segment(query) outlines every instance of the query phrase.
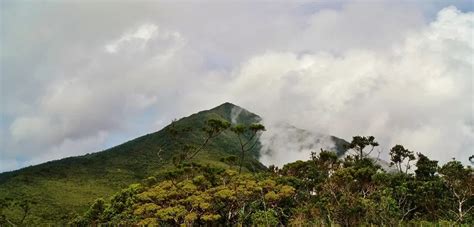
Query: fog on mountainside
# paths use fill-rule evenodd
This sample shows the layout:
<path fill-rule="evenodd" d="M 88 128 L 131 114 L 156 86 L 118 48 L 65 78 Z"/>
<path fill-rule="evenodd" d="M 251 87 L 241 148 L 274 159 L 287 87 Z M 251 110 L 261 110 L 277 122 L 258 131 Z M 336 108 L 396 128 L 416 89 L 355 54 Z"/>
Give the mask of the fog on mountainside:
<path fill-rule="evenodd" d="M 0 227 L 41 226 L 378 226 L 474 226 L 474 0 L 395 1 L 387 0 L 289 1 L 285 0 L 259 1 L 240 0 L 224 1 L 107 1 L 52 1 L 0 0 Z"/>

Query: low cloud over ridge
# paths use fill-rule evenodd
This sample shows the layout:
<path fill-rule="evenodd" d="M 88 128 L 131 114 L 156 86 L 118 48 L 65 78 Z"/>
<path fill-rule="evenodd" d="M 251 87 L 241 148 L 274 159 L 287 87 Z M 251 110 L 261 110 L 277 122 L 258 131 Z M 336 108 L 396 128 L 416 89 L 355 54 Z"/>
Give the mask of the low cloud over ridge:
<path fill-rule="evenodd" d="M 301 128 L 333 134 L 350 140 L 352 135 L 374 135 L 382 143 L 381 152 L 385 152 L 385 159 L 391 146 L 402 144 L 410 149 L 427 154 L 434 159 L 445 161 L 456 158 L 466 162 L 474 146 L 473 103 L 473 74 L 474 48 L 473 37 L 474 13 L 465 14 L 450 6 L 439 12 L 437 19 L 419 32 L 408 35 L 402 43 L 385 52 L 350 49 L 338 55 L 322 52 L 307 54 L 300 54 L 292 52 L 271 52 L 254 57 L 244 64 L 235 77 L 233 88 L 237 93 L 236 97 L 244 97 L 248 90 L 253 90 L 253 97 L 258 97 L 259 103 L 252 106 L 252 96 L 241 102 L 246 103 L 263 115 L 267 124 L 278 121 L 287 121 Z M 287 154 L 275 154 L 280 157 L 294 157 L 299 153 L 291 150 L 280 151 Z"/>
<path fill-rule="evenodd" d="M 114 6 L 117 12 L 129 12 L 127 18 L 115 20 L 108 14 L 103 21 L 81 21 L 84 12 L 93 17 L 101 15 L 86 4 L 68 14 L 72 6 L 65 4 L 33 14 L 54 11 L 34 23 L 22 13 L 29 10 L 12 4 L 4 6 L 5 29 L 1 32 L 4 51 L 2 55 L 2 119 L 0 172 L 53 159 L 92 152 L 148 132 L 157 130 L 174 119 L 230 100 L 264 117 L 264 123 L 270 126 L 282 121 L 311 131 L 330 134 L 349 139 L 353 135 L 375 135 L 385 152 L 395 144 L 402 144 L 411 149 L 445 162 L 453 157 L 464 161 L 472 151 L 474 138 L 473 101 L 473 13 L 464 13 L 453 7 L 443 8 L 428 24 L 417 8 L 385 2 L 366 7 L 357 2 L 325 6 L 308 14 L 305 10 L 311 6 L 277 4 L 273 6 L 259 5 L 260 12 L 249 3 L 233 6 L 213 4 L 207 12 L 196 10 L 194 5 L 166 4 L 141 8 Z M 386 6 L 394 9 L 378 24 L 377 18 Z M 80 25 L 75 27 L 83 36 L 73 36 L 70 30 L 76 23 Z M 61 16 L 67 18 L 65 24 L 51 22 Z M 224 17 L 234 11 L 242 12 L 242 16 Z M 36 32 L 36 40 L 28 40 L 29 32 Z M 281 163 L 287 154 L 279 154 Z M 24 28 L 13 26 L 17 24 L 26 24 Z M 38 30 L 27 31 L 28 25 Z"/>

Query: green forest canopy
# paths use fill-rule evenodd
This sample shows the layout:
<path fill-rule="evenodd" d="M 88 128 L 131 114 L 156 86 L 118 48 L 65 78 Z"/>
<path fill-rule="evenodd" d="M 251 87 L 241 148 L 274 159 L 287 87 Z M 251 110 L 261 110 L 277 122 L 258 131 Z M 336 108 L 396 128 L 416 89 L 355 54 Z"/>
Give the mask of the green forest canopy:
<path fill-rule="evenodd" d="M 460 161 L 453 160 L 441 166 L 437 162 L 420 153 L 416 154 L 400 145 L 395 146 L 390 150 L 391 164 L 397 171 L 386 172 L 372 159 L 367 155 L 378 144 L 373 137 L 355 136 L 348 146 L 353 152 L 343 159 L 338 158 L 335 152 L 322 150 L 318 153 L 311 153 L 311 160 L 288 163 L 280 169 L 274 166 L 262 171 L 241 171 L 241 164 L 246 151 L 245 144 L 249 144 L 257 132 L 266 129 L 261 125 L 231 125 L 225 122 L 209 121 L 203 130 L 209 134 L 201 145 L 182 150 L 193 155 L 203 149 L 210 140 L 227 129 L 239 135 L 248 134 L 249 141 L 240 143 L 242 157 L 230 155 L 220 160 L 227 165 L 199 164 L 188 155 L 177 152 L 173 168 L 125 188 L 109 198 L 99 198 L 92 204 L 87 212 L 72 219 L 69 223 L 80 224 L 93 224 L 108 223 L 112 224 L 193 225 L 264 225 L 337 224 L 347 226 L 366 224 L 385 225 L 396 225 L 402 223 L 434 223 L 439 222 L 472 225 L 474 221 L 474 174 L 471 166 L 463 166 Z M 0 224 L 11 225 L 22 224 L 34 202 L 26 199 L 18 201 L 4 199 L 0 201 L 1 209 Z M 412 172 L 410 162 L 414 162 L 416 170 Z"/>

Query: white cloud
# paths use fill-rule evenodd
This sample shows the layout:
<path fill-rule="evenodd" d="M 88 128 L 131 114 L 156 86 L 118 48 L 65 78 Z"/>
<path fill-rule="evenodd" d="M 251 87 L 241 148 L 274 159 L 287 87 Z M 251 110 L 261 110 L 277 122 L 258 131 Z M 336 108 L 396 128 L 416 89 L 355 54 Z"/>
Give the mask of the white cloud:
<path fill-rule="evenodd" d="M 68 140 L 73 141 L 80 141 L 91 136 L 98 136 L 100 131 L 126 130 L 127 123 L 123 122 L 129 117 L 140 114 L 163 99 L 167 92 L 156 88 L 169 86 L 174 87 L 179 78 L 169 78 L 155 73 L 169 71 L 173 74 L 176 67 L 173 63 L 173 56 L 178 53 L 183 46 L 184 41 L 177 32 L 164 30 L 159 32 L 157 26 L 146 24 L 141 26 L 132 34 L 126 34 L 113 43 L 113 48 L 116 53 L 112 55 L 104 54 L 99 51 L 91 52 L 84 64 L 63 70 L 69 75 L 60 76 L 50 82 L 36 102 L 34 111 L 19 115 L 15 118 L 10 126 L 11 139 L 4 154 L 14 155 L 19 147 L 29 144 L 36 149 L 29 149 L 22 151 L 22 155 L 37 155 L 37 149 L 49 150 L 47 153 L 58 153 L 50 149 L 60 149 L 65 146 L 58 146 Z"/>
<path fill-rule="evenodd" d="M 299 127 L 349 138 L 354 135 L 375 135 L 384 147 L 385 158 L 390 147 L 396 144 L 404 144 L 410 149 L 427 154 L 437 160 L 446 161 L 454 157 L 466 162 L 468 157 L 472 152 L 474 138 L 472 131 L 473 113 L 472 109 L 473 99 L 472 83 L 474 51 L 474 42 L 472 38 L 474 18 L 474 13 L 462 13 L 452 7 L 441 10 L 435 21 L 417 33 L 412 33 L 406 37 L 405 41 L 388 51 L 346 49 L 338 55 L 321 52 L 300 55 L 293 52 L 271 52 L 251 58 L 235 75 L 232 87 L 236 99 L 244 105 L 261 114 L 267 122 L 287 121 Z M 290 161 L 292 156 L 297 155 L 298 150 L 286 149 L 284 154 L 275 154 L 281 158 L 286 158 Z"/>
<path fill-rule="evenodd" d="M 282 166 L 287 163 L 299 160 L 305 160 L 309 159 L 311 152 L 319 152 L 320 149 L 327 150 L 335 150 L 334 142 L 328 135 L 316 133 L 313 133 L 299 129 L 293 127 L 284 123 L 267 122 L 263 121 L 267 131 L 261 135 L 260 141 L 262 142 L 262 152 L 260 160 L 263 164 L 268 165 Z"/>
<path fill-rule="evenodd" d="M 121 48 L 128 43 L 135 44 L 133 43 L 138 44 L 138 49 L 144 49 L 147 41 L 157 32 L 158 28 L 156 25 L 150 24 L 144 24 L 146 25 L 141 25 L 135 32 L 131 33 L 127 33 L 118 39 L 106 45 L 105 48 L 109 53 L 115 53 Z"/>
<path fill-rule="evenodd" d="M 311 15 L 305 24 L 305 28 L 301 34 L 298 33 L 294 43 L 291 44 L 298 50 L 303 51 L 318 51 L 320 50 L 339 53 L 340 52 L 345 52 L 349 49 L 384 50 L 391 48 L 390 44 L 402 42 L 407 34 L 414 32 L 422 26 L 424 22 L 423 13 L 411 4 L 398 3 L 387 1 L 381 1 L 377 3 L 372 1 L 349 1 L 339 9 L 323 9 L 318 12 Z"/>
<path fill-rule="evenodd" d="M 235 102 L 265 117 L 269 125 L 282 120 L 303 128 L 348 138 L 356 134 L 369 134 L 381 139 L 386 146 L 396 143 L 409 144 L 411 149 L 433 155 L 436 159 L 464 158 L 467 148 L 472 148 L 473 132 L 472 70 L 473 64 L 473 13 L 462 13 L 453 8 L 443 9 L 433 23 L 427 25 L 421 8 L 416 5 L 383 2 L 378 3 L 351 2 L 317 4 L 301 3 L 293 4 L 281 2 L 274 4 L 248 2 L 236 3 L 209 3 L 206 8 L 199 4 L 167 3 L 116 4 L 96 3 L 53 3 L 31 7 L 13 3 L 2 7 L 3 17 L 1 37 L 2 42 L 2 107 L 0 111 L 5 120 L 2 124 L 1 160 L 28 160 L 32 163 L 68 155 L 77 155 L 102 149 L 107 138 L 119 134 L 141 135 L 165 125 L 171 120 L 228 101 Z M 129 123 L 144 115 L 154 116 L 150 124 L 132 129 Z M 441 140 L 428 140 L 430 131 L 453 144 L 441 146 Z M 105 13 L 104 7 L 114 13 Z M 421 147 L 415 147 L 419 139 Z"/>

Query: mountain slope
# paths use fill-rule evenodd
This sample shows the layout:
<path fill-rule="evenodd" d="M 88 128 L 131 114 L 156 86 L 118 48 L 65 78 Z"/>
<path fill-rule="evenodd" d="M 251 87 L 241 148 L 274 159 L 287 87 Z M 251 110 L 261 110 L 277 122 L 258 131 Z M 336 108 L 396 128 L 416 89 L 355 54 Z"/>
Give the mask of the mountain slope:
<path fill-rule="evenodd" d="M 171 159 L 180 150 L 168 131 L 170 125 L 161 130 L 138 138 L 104 151 L 90 154 L 53 161 L 15 171 L 0 174 L 0 199 L 5 197 L 18 198 L 27 198 L 40 203 L 32 208 L 32 214 L 28 218 L 28 223 L 56 223 L 68 220 L 76 214 L 81 214 L 95 198 L 109 196 L 120 189 L 150 176 L 157 175 L 173 165 Z M 202 143 L 203 132 L 200 130 L 208 119 L 221 119 L 245 124 L 258 122 L 260 117 L 228 102 L 210 110 L 203 111 L 181 119 L 172 124 L 177 128 L 192 128 L 197 130 L 181 135 L 179 139 L 188 144 L 197 144 Z M 239 152 L 239 147 L 236 136 L 231 131 L 225 131 L 215 139 L 199 154 L 192 160 L 205 164 L 225 166 L 219 159 Z M 249 155 L 244 165 L 248 170 L 257 171 L 265 168 L 258 160 L 258 148 Z"/>
<path fill-rule="evenodd" d="M 168 169 L 173 167 L 173 157 L 182 149 L 177 140 L 170 132 L 171 128 L 184 132 L 179 134 L 179 141 L 184 144 L 202 144 L 204 135 L 200 129 L 204 127 L 207 120 L 212 119 L 226 120 L 235 124 L 249 124 L 262 121 L 259 116 L 230 103 L 225 103 L 212 109 L 200 112 L 176 121 L 157 132 L 140 137 L 117 146 L 100 152 L 53 161 L 15 171 L 0 174 L 0 198 L 28 199 L 39 203 L 32 207 L 32 211 L 25 222 L 31 224 L 66 223 L 78 214 L 82 214 L 95 199 L 101 197 L 106 198 L 123 188 L 133 183 L 140 182 L 150 176 L 160 176 Z M 226 130 L 207 145 L 193 160 L 202 164 L 209 164 L 226 168 L 229 166 L 220 161 L 222 158 L 239 154 L 240 150 L 238 139 L 232 131 Z M 258 161 L 261 153 L 266 154 L 271 153 L 271 148 L 261 146 L 260 141 L 255 148 L 247 154 L 243 165 L 245 170 L 252 171 L 264 170 L 265 166 Z M 343 146 L 347 142 L 336 137 L 330 137 L 336 145 L 335 150 L 340 154 L 344 153 Z M 305 131 L 294 127 L 286 133 L 294 133 L 298 136 L 303 134 L 305 139 L 311 138 L 315 134 L 309 134 Z M 11 215 L 20 211 L 9 211 Z M 309 147 L 317 151 L 318 147 Z"/>

